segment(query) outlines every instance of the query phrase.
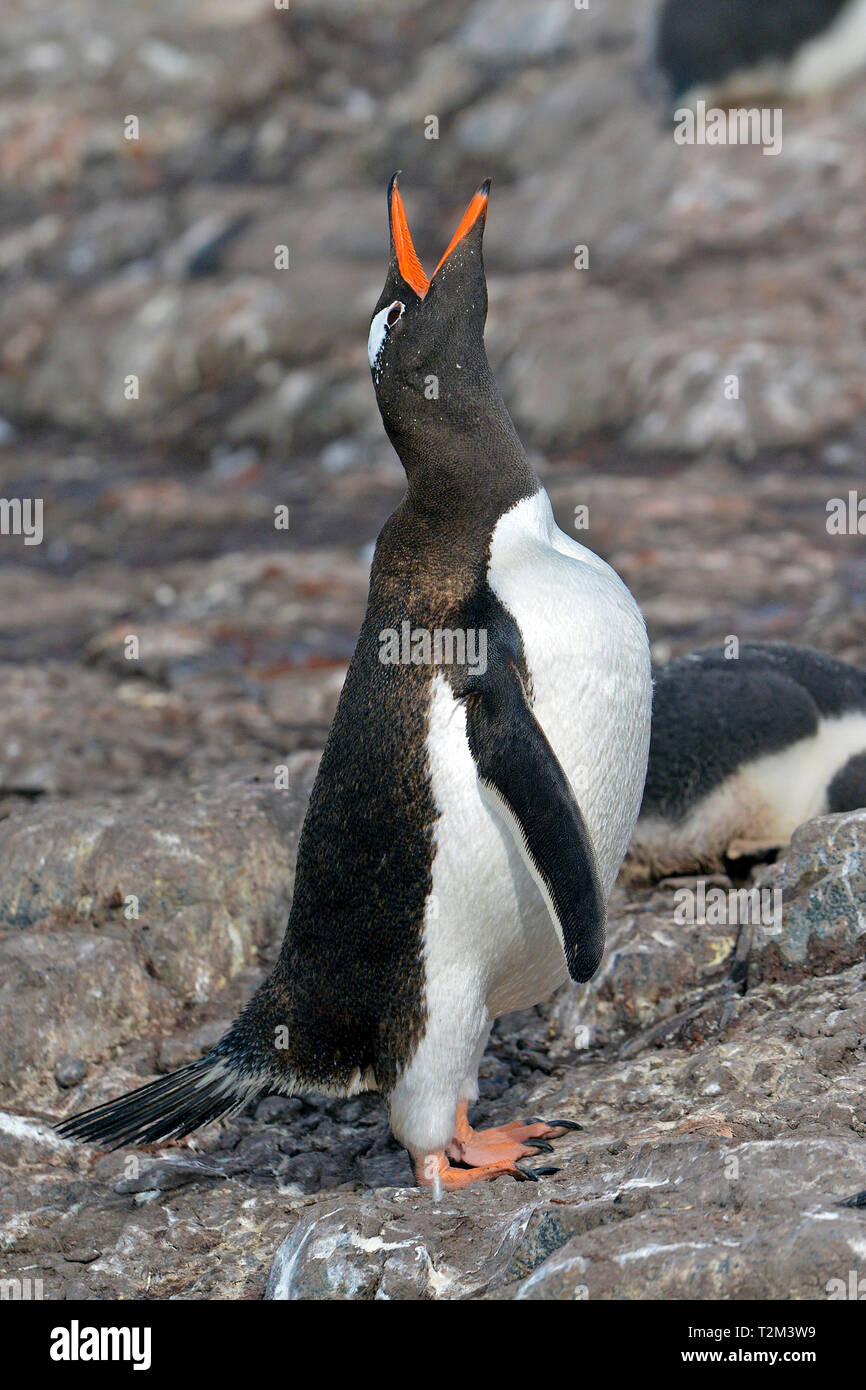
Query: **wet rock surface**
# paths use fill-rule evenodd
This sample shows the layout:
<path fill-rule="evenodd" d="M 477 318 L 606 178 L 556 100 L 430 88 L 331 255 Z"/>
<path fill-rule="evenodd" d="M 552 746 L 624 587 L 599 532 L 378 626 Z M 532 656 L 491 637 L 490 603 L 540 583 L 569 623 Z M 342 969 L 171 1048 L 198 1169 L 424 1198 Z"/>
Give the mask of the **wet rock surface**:
<path fill-rule="evenodd" d="M 747 964 L 748 980 L 783 978 L 798 971 L 805 975 L 835 970 L 863 959 L 866 942 L 866 863 L 863 840 L 864 812 L 856 812 L 807 822 L 796 831 L 784 860 L 758 875 L 760 891 L 774 896 L 781 910 L 776 921 L 771 913 L 746 933 L 737 950 Z"/>
<path fill-rule="evenodd" d="M 311 782 L 311 771 L 280 793 L 255 783 L 190 788 L 174 798 L 155 788 L 123 799 L 46 801 L 26 817 L 11 816 L 0 823 L 0 994 L 6 1024 L 0 1045 L 0 1065 L 9 1095 L 39 1094 L 47 1066 L 64 1089 L 84 1080 L 75 1070 L 111 1055 L 115 1046 L 135 1035 L 171 1030 L 191 1004 L 208 1004 L 240 975 L 247 979 L 281 939 L 290 898 L 297 833 Z"/>
<path fill-rule="evenodd" d="M 856 1265 L 864 1237 L 860 1207 L 844 1204 L 862 1190 L 866 1102 L 866 967 L 821 955 L 807 971 L 799 960 L 748 986 L 731 978 L 737 930 L 679 925 L 670 886 L 613 902 L 610 950 L 598 980 L 528 1013 L 500 1020 L 483 1066 L 477 1123 L 500 1123 L 517 1115 L 574 1118 L 584 1127 L 555 1142 L 557 1174 L 532 1183 L 500 1182 L 440 1198 L 412 1187 L 408 1161 L 390 1136 L 379 1099 L 264 1098 L 236 1119 L 169 1148 L 107 1154 L 66 1144 L 45 1121 L 198 1056 L 214 1042 L 257 973 L 249 969 L 204 1005 L 187 998 L 183 1021 L 166 1009 L 163 1039 L 149 1000 L 128 1041 L 100 1031 L 111 1057 L 98 1056 L 78 1085 L 32 1068 L 28 1103 L 0 1114 L 5 1269 L 39 1269 L 48 1297 L 363 1298 L 821 1298 Z M 813 824 L 813 839 L 823 834 L 828 877 L 853 853 L 861 863 L 866 845 L 866 813 L 840 839 L 835 818 Z M 813 926 L 819 933 L 825 918 L 818 899 Z M 61 1015 L 73 1025 L 77 1012 L 67 1002 Z"/>
<path fill-rule="evenodd" d="M 101 1155 L 67 1146 L 39 1121 L 0 1114 L 0 1157 L 4 1165 L 4 1266 L 41 1270 L 48 1297 L 386 1298 L 711 1298 L 822 1298 L 833 1278 L 846 1279 L 862 1245 L 862 1213 L 843 1203 L 861 1190 L 866 1064 L 863 1047 L 864 969 L 860 966 L 793 986 L 774 983 L 718 1001 L 699 1020 L 624 1056 L 624 1048 L 591 1048 L 569 1055 L 538 1015 L 501 1024 L 483 1072 L 482 1113 L 493 1122 L 519 1112 L 578 1116 L 585 1129 L 556 1142 L 558 1174 L 533 1184 L 507 1181 L 434 1200 L 412 1186 L 407 1162 L 389 1139 L 378 1102 L 370 1096 L 345 1102 L 269 1099 L 225 1127 L 165 1152 Z M 114 1086 L 134 1079 L 113 1067 Z"/>
<path fill-rule="evenodd" d="M 49 1122 L 197 1058 L 215 1042 L 272 962 L 285 921 L 302 812 L 364 607 L 372 542 L 404 483 L 377 416 L 364 355 L 368 321 L 385 273 L 384 183 L 398 165 L 421 259 L 434 265 L 479 179 L 495 176 L 485 251 L 490 281 L 489 356 L 563 528 L 610 560 L 641 602 L 658 659 L 733 635 L 805 642 L 866 666 L 865 536 L 827 532 L 827 502 L 862 488 L 866 87 L 860 82 L 820 105 L 786 108 L 784 150 L 681 148 L 636 85 L 642 0 L 572 8 L 501 0 L 293 4 L 285 13 L 260 0 L 122 9 L 90 0 L 46 8 L 12 2 L 0 62 L 0 272 L 0 473 L 4 498 L 44 498 L 43 543 L 0 536 L 0 1275 L 42 1277 L 46 1298 L 817 1298 L 864 1263 L 863 1173 L 866 994 L 863 947 L 865 815 L 826 818 L 800 829 L 788 851 L 745 883 L 781 893 L 783 926 L 677 920 L 678 883 L 614 892 L 605 961 L 597 980 L 497 1025 L 483 1068 L 477 1124 L 539 1114 L 584 1125 L 556 1143 L 557 1174 L 530 1185 L 504 1180 L 441 1199 L 416 1189 L 377 1099 L 263 1098 L 234 1120 L 167 1148 L 107 1154 L 61 1141 Z M 439 115 L 439 140 L 424 139 L 428 114 Z M 588 246 L 588 269 L 574 269 L 575 246 Z"/>

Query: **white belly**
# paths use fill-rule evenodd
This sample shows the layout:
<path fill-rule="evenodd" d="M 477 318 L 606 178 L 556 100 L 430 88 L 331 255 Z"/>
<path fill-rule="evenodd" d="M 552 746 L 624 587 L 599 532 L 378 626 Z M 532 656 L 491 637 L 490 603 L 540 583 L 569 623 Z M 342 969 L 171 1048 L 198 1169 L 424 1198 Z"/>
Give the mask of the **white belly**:
<path fill-rule="evenodd" d="M 427 1020 L 423 1039 L 388 1099 L 394 1135 L 415 1155 L 436 1152 L 453 1133 L 456 1097 L 472 1102 L 477 1096 L 477 1068 L 492 1018 L 542 1001 L 569 978 L 563 951 L 544 901 L 509 828 L 481 790 L 466 734 L 466 713 L 442 675 L 433 681 L 428 747 L 431 782 L 437 808 L 432 884 L 423 931 Z M 545 492 L 514 507 L 498 524 L 492 543 L 488 582 L 519 624 L 534 692 L 534 711 L 571 782 L 592 839 L 604 892 L 609 892 L 630 838 L 642 795 L 650 731 L 651 678 L 648 646 L 642 618 L 631 596 L 609 567 L 556 530 Z"/>
<path fill-rule="evenodd" d="M 520 627 L 534 694 L 533 710 L 568 777 L 589 830 L 605 895 L 609 894 L 630 839 L 641 801 L 650 731 L 651 676 L 648 646 L 642 617 L 626 587 L 606 564 L 557 530 L 545 492 L 519 504 L 499 522 L 492 544 L 489 583 Z M 433 792 L 441 814 L 437 823 L 432 902 L 425 936 L 428 991 L 464 989 L 491 1017 L 541 1001 L 568 978 L 563 953 L 544 901 L 504 820 L 481 791 L 466 735 L 465 710 L 442 677 L 435 678 L 428 741 Z"/>

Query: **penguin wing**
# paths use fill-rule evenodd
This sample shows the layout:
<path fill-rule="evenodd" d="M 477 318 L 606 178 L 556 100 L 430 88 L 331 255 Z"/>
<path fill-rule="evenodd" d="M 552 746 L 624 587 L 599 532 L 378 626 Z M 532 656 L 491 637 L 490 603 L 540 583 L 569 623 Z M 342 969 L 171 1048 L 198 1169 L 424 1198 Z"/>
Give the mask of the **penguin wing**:
<path fill-rule="evenodd" d="M 606 905 L 589 833 L 567 776 L 529 706 L 522 680 L 513 661 L 490 667 L 467 695 L 467 735 L 481 784 L 503 812 L 531 874 L 541 890 L 558 933 L 571 977 L 576 981 L 588 981 L 599 967 L 603 951 Z"/>

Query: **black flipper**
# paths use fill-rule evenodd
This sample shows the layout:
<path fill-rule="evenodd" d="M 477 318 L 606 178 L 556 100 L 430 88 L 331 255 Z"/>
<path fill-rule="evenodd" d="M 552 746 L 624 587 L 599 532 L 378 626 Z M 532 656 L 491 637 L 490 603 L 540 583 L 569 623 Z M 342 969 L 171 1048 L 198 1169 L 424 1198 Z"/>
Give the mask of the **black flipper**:
<path fill-rule="evenodd" d="M 481 782 L 498 803 L 511 826 L 528 867 L 542 891 L 558 931 L 571 978 L 582 983 L 590 979 L 599 966 L 603 952 L 606 905 L 590 836 L 568 779 L 530 707 L 517 664 L 506 651 L 491 661 L 485 675 L 473 677 L 466 689 L 468 739 Z"/>

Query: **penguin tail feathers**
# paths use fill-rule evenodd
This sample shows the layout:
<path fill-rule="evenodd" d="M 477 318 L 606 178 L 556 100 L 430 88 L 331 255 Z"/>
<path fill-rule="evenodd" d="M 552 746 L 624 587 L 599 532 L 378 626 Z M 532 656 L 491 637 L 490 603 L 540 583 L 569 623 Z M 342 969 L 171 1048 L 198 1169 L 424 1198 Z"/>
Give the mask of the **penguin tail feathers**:
<path fill-rule="evenodd" d="M 101 1147 L 114 1149 L 133 1144 L 147 1144 L 170 1138 L 180 1138 L 216 1119 L 236 1111 L 267 1088 L 264 1077 L 246 1074 L 228 1058 L 212 1051 L 193 1063 L 114 1100 L 67 1118 L 55 1127 L 64 1138 L 98 1143 Z"/>

